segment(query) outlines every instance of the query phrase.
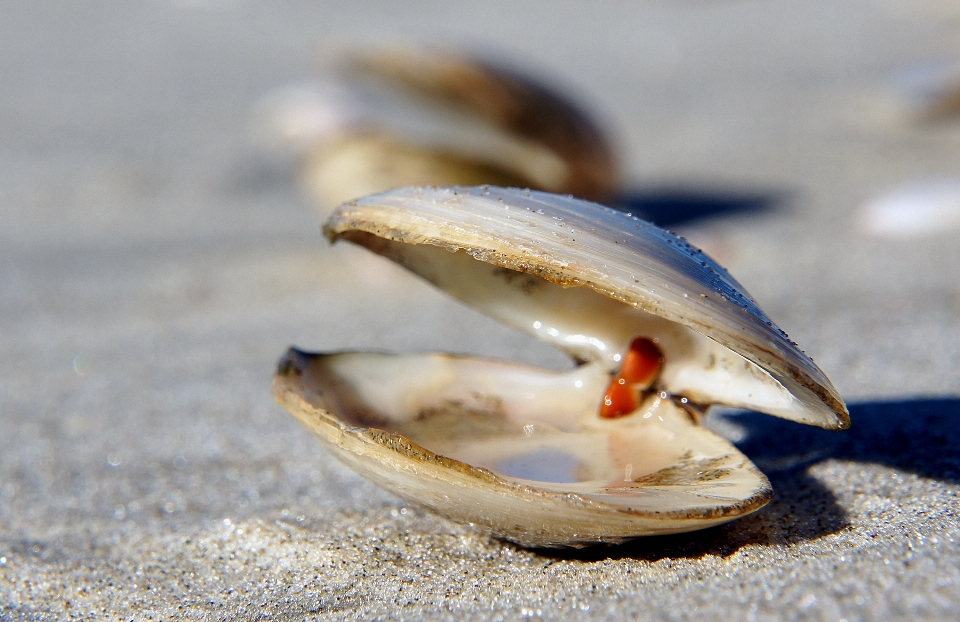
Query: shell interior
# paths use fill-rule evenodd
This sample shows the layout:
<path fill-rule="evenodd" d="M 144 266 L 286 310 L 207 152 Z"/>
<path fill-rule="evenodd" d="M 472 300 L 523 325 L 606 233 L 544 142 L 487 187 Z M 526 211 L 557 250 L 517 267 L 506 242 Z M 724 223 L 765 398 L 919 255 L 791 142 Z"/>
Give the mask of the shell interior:
<path fill-rule="evenodd" d="M 540 369 L 511 363 L 440 354 L 395 354 L 363 353 L 311 354 L 291 350 L 282 362 L 273 389 L 279 401 L 351 468 L 400 496 L 459 521 L 480 525 L 495 534 L 526 546 L 549 547 L 612 543 L 640 536 L 696 530 L 725 522 L 760 508 L 773 496 L 767 479 L 730 443 L 698 425 L 672 400 L 652 397 L 637 415 L 604 422 L 597 417 L 598 397 L 609 377 L 599 364 L 590 364 L 566 371 Z"/>

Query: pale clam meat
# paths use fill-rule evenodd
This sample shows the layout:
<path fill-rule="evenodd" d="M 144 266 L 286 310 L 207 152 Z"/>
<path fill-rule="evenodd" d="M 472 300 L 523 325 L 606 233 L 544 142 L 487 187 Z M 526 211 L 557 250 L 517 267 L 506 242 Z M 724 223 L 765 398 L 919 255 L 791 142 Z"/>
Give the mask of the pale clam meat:
<path fill-rule="evenodd" d="M 389 258 L 461 300 L 568 353 L 578 365 L 566 370 L 543 369 L 509 362 L 446 354 L 390 354 L 367 352 L 311 354 L 292 349 L 282 361 L 274 382 L 274 396 L 344 462 L 396 494 L 459 521 L 477 524 L 497 536 L 529 546 L 575 546 L 705 528 L 756 511 L 772 497 L 769 482 L 732 444 L 699 424 L 703 411 L 714 404 L 746 408 L 831 429 L 847 428 L 850 418 L 839 394 L 820 369 L 766 317 L 740 285 L 713 260 L 675 236 L 633 216 L 586 201 L 544 193 L 483 186 L 475 188 L 405 188 L 341 205 L 324 227 L 331 240 L 345 239 Z M 643 354 L 651 365 L 649 380 L 638 380 L 631 369 Z M 627 395 L 628 406 L 610 412 L 619 395 Z"/>

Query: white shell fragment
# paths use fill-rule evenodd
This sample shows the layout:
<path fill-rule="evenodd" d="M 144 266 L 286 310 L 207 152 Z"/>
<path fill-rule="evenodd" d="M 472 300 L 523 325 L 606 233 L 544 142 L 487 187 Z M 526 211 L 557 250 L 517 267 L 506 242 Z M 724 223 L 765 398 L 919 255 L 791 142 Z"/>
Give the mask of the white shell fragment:
<path fill-rule="evenodd" d="M 370 113 L 361 97 L 345 85 L 332 81 L 292 83 L 267 93 L 257 104 L 255 114 L 255 130 L 260 139 L 273 147 L 289 150 L 299 156 L 306 157 L 319 146 L 329 144 L 364 126 Z"/>
<path fill-rule="evenodd" d="M 938 236 L 947 233 L 960 231 L 960 179 L 941 179 L 915 182 L 887 191 L 864 205 L 856 214 L 856 223 L 861 232 L 873 237 L 895 239 L 913 239 Z"/>
<path fill-rule="evenodd" d="M 590 202 L 538 192 L 481 187 L 477 188 L 405 188 L 341 205 L 324 227 L 331 240 L 343 238 L 389 258 L 456 297 L 507 324 L 530 333 L 568 353 L 579 365 L 563 372 L 505 362 L 448 355 L 358 353 L 312 354 L 291 350 L 281 363 L 273 388 L 278 400 L 353 468 L 397 494 L 454 519 L 484 526 L 495 535 L 529 546 L 574 546 L 704 528 L 762 508 L 772 494 L 766 478 L 731 444 L 698 424 L 702 412 L 714 403 L 747 408 L 836 430 L 850 425 L 845 405 L 826 376 L 770 321 L 728 272 L 685 241 L 635 217 Z M 626 416 L 600 417 L 601 404 L 636 337 L 649 338 L 662 355 L 657 378 Z"/>

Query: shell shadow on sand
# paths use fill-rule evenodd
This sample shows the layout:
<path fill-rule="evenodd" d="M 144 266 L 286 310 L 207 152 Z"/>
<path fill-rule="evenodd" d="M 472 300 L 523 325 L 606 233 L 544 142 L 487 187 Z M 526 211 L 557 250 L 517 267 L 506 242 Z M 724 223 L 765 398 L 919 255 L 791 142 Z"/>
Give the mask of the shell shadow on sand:
<path fill-rule="evenodd" d="M 729 556 L 745 545 L 787 545 L 813 540 L 848 529 L 852 524 L 832 491 L 809 473 L 810 467 L 826 460 L 874 464 L 950 483 L 960 483 L 960 398 L 934 398 L 896 401 L 863 402 L 849 405 L 853 428 L 840 434 L 755 413 L 747 412 L 721 415 L 722 420 L 742 430 L 742 439 L 735 443 L 770 479 L 776 494 L 774 500 L 763 510 L 737 521 L 698 532 L 640 539 L 619 546 L 590 548 L 581 550 L 539 550 L 540 555 L 549 558 L 588 561 L 631 558 L 652 561 L 668 558 L 698 558 L 708 555 Z"/>
<path fill-rule="evenodd" d="M 669 186 L 630 190 L 619 197 L 611 206 L 623 211 L 628 212 L 666 228 L 692 224 L 708 219 L 727 216 L 759 215 L 776 210 L 789 201 L 790 195 L 785 191 L 767 191 L 755 189 L 720 188 L 705 186 Z"/>

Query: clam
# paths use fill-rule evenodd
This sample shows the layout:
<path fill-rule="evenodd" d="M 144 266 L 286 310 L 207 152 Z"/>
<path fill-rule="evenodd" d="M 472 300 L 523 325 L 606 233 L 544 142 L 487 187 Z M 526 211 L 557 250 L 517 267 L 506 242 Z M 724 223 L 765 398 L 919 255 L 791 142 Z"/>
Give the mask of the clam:
<path fill-rule="evenodd" d="M 402 498 L 526 547 L 574 547 L 705 528 L 754 512 L 768 502 L 773 492 L 766 477 L 732 444 L 700 424 L 712 404 L 749 409 L 834 430 L 849 427 L 846 405 L 824 373 L 762 312 L 742 287 L 719 265 L 684 240 L 628 214 L 582 200 L 547 193 L 482 186 L 474 188 L 405 188 L 353 201 L 338 208 L 324 227 L 331 241 L 346 240 L 392 260 L 460 300 L 567 353 L 573 363 L 565 370 L 460 355 L 363 352 L 307 353 L 292 348 L 281 361 L 274 382 L 274 396 L 345 464 Z"/>
<path fill-rule="evenodd" d="M 575 195 L 594 200 L 607 200 L 617 188 L 618 178 L 611 147 L 596 124 L 585 113 L 549 87 L 494 62 L 456 50 L 396 46 L 359 49 L 337 55 L 336 78 L 311 86 L 301 85 L 272 95 L 261 106 L 261 119 L 269 132 L 304 154 L 302 181 L 311 194 L 327 209 L 354 198 L 409 185 L 516 185 Z"/>

